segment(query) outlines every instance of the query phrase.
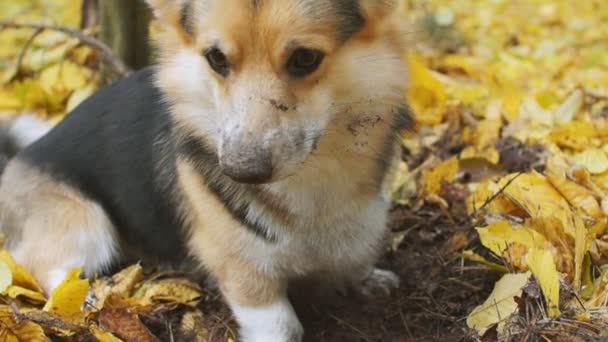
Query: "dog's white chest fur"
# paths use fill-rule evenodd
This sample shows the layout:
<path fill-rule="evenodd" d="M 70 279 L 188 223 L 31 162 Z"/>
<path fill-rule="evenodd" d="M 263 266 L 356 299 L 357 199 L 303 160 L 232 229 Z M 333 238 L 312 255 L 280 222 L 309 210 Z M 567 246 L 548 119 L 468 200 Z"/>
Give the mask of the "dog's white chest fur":
<path fill-rule="evenodd" d="M 386 232 L 386 220 L 389 201 L 378 194 L 374 197 L 357 198 L 344 193 L 338 193 L 326 184 L 317 184 L 293 190 L 282 197 L 288 208 L 292 208 L 296 221 L 294 227 L 269 226 L 278 238 L 277 244 L 263 248 L 251 247 L 247 253 L 258 266 L 268 272 L 294 277 L 320 273 L 333 275 L 347 273 L 349 268 L 357 268 L 369 265 L 371 259 L 375 258 L 382 240 Z"/>

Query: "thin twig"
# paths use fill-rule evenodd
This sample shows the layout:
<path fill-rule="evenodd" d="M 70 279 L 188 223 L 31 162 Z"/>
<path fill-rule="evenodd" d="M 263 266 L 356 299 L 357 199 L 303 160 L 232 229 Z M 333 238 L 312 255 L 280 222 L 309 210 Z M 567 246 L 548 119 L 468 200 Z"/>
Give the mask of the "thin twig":
<path fill-rule="evenodd" d="M 0 28 L 11 28 L 15 29 L 26 28 L 37 30 L 48 30 L 57 31 L 78 39 L 83 43 L 97 49 L 101 53 L 103 60 L 111 66 L 120 76 L 125 76 L 131 71 L 122 61 L 115 57 L 111 49 L 101 41 L 95 38 L 73 29 L 67 27 L 54 25 L 34 23 L 18 23 L 4 20 L 0 20 Z"/>
<path fill-rule="evenodd" d="M 26 42 L 23 47 L 18 58 L 16 68 L 17 73 L 15 74 L 19 75 L 20 74 L 22 69 L 23 61 L 27 52 L 31 46 L 36 37 L 42 32 L 43 32 L 43 29 L 36 29 L 35 31 Z"/>
<path fill-rule="evenodd" d="M 520 177 L 523 173 L 519 172 L 514 176 L 500 189 L 494 194 L 488 198 L 486 200 L 480 208 L 475 208 L 471 214 L 466 217 L 465 222 L 470 221 L 477 216 L 478 213 L 482 211 L 486 208 L 499 196 L 504 193 L 504 192 L 516 179 Z"/>

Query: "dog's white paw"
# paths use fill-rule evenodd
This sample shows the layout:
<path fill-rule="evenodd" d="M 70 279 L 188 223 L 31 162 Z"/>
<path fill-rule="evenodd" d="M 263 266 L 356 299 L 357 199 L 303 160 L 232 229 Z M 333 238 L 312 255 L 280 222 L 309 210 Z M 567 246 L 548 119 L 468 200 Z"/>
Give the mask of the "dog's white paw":
<path fill-rule="evenodd" d="M 299 342 L 303 339 L 304 330 L 295 313 L 291 305 L 286 298 L 274 304 L 264 307 L 247 307 L 235 305 L 232 306 L 233 311 L 240 326 L 241 341 L 246 342 Z"/>
<path fill-rule="evenodd" d="M 389 296 L 392 290 L 398 288 L 400 282 L 398 276 L 393 272 L 375 268 L 370 274 L 356 285 L 356 291 L 365 298 L 373 298 L 381 296 Z"/>

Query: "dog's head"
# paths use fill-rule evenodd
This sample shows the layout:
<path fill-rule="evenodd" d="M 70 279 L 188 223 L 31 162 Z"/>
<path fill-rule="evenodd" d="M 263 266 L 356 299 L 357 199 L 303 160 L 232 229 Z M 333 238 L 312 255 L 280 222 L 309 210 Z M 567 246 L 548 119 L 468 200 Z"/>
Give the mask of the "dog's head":
<path fill-rule="evenodd" d="M 404 80 L 402 33 L 396 13 L 396 0 L 148 0 L 163 29 L 158 38 L 160 60 L 158 83 L 174 106 L 176 120 L 194 134 L 204 139 L 217 153 L 223 172 L 236 181 L 247 183 L 266 183 L 280 180 L 295 173 L 315 148 L 331 123 L 346 112 L 372 110 L 380 103 L 396 105 L 402 101 Z"/>

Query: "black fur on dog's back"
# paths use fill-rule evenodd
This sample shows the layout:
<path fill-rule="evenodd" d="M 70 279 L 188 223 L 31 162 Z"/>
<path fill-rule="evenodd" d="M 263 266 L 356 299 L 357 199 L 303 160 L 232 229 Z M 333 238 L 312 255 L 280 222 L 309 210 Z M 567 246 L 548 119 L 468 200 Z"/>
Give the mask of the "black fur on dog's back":
<path fill-rule="evenodd" d="M 153 251 L 155 259 L 165 262 L 183 258 L 185 235 L 172 191 L 175 187 L 175 159 L 178 151 L 172 138 L 173 130 L 168 108 L 161 93 L 153 84 L 153 69 L 145 69 L 100 91 L 84 102 L 46 135 L 25 149 L 17 158 L 34 168 L 51 175 L 58 182 L 63 182 L 81 191 L 84 195 L 101 204 L 110 217 L 127 246 L 138 246 L 135 255 L 141 255 L 143 251 Z"/>

